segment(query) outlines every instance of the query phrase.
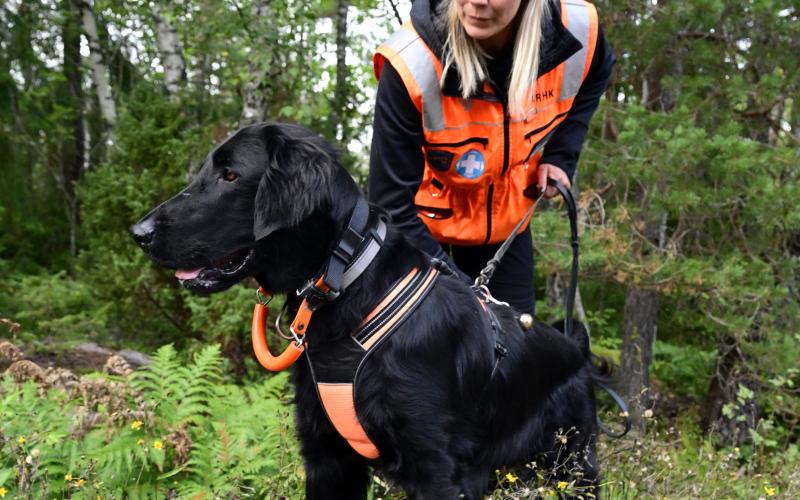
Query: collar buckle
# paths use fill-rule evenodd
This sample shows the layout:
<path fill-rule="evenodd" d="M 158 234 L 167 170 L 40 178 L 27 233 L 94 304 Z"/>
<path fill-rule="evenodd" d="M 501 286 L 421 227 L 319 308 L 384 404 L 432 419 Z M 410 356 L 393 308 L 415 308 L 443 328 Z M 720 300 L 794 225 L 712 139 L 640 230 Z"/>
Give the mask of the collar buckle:
<path fill-rule="evenodd" d="M 310 310 L 315 311 L 324 304 L 332 301 L 339 297 L 341 291 L 333 289 L 323 290 L 320 286 L 328 288 L 323 279 L 316 280 L 312 279 L 296 291 L 297 296 L 306 301 Z"/>
<path fill-rule="evenodd" d="M 349 264 L 358 249 L 364 241 L 366 237 L 355 230 L 351 227 L 348 226 L 341 238 L 337 247 L 333 250 L 332 254 L 342 261 L 345 265 Z"/>

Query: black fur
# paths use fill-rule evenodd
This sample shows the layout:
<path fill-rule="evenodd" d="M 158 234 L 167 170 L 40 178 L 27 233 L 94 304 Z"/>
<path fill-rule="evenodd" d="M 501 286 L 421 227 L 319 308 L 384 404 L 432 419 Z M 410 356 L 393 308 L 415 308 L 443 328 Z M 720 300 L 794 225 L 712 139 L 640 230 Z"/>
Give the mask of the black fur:
<path fill-rule="evenodd" d="M 555 472 L 553 480 L 574 480 L 585 490 L 595 487 L 599 475 L 595 453 L 596 425 L 592 377 L 600 375 L 590 361 L 586 332 L 578 327 L 571 339 L 549 326 L 538 322 L 532 331 L 522 332 L 515 311 L 503 306 L 492 306 L 501 326 L 500 340 L 509 350 L 495 370 L 495 334 L 472 291 L 457 278 L 443 275 L 412 317 L 370 358 L 358 387 L 356 406 L 361 423 L 380 451 L 380 458 L 372 462 L 361 457 L 336 433 L 320 405 L 307 364 L 301 360 L 292 367 L 298 431 L 307 475 L 307 498 L 365 498 L 370 465 L 403 488 L 412 499 L 480 498 L 487 490 L 492 472 L 500 466 L 525 464 L 541 454 Z M 131 231 L 156 262 L 168 268 L 205 268 L 197 278 L 182 283 L 190 289 L 203 292 L 219 291 L 250 275 L 266 289 L 289 295 L 317 274 L 345 224 L 360 192 L 329 145 L 306 130 L 293 125 L 261 124 L 243 128 L 210 154 L 197 178 L 185 190 L 147 215 Z M 331 343 L 346 340 L 393 282 L 414 267 L 427 268 L 429 259 L 390 226 L 384 247 L 363 275 L 334 302 L 316 311 L 307 334 L 308 349 L 321 350 Z M 221 261 L 235 262 L 244 259 L 234 273 L 215 267 Z M 231 170 L 239 176 L 232 182 L 224 178 Z"/>

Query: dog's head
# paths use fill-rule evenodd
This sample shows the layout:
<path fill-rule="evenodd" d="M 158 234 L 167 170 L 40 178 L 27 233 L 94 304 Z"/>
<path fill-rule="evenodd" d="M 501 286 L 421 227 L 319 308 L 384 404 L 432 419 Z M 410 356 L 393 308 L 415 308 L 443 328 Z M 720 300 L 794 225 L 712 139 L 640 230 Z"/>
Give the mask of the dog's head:
<path fill-rule="evenodd" d="M 276 248 L 290 248 L 275 242 L 292 238 L 292 232 L 302 231 L 305 222 L 312 218 L 328 220 L 332 228 L 346 219 L 359 193 L 354 181 L 338 163 L 336 151 L 318 136 L 299 126 L 284 124 L 264 123 L 243 128 L 227 139 L 207 156 L 199 173 L 185 189 L 150 212 L 131 228 L 131 235 L 158 265 L 176 270 L 176 276 L 185 287 L 193 291 L 209 293 L 223 290 L 249 276 L 255 276 L 284 265 Z M 316 244 L 327 246 L 327 240 Z"/>

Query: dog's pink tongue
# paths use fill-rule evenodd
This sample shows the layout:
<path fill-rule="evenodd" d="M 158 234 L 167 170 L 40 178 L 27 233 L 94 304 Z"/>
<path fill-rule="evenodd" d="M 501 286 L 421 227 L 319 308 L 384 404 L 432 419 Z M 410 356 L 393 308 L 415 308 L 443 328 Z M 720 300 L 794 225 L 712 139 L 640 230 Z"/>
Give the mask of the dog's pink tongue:
<path fill-rule="evenodd" d="M 196 269 L 178 269 L 175 273 L 176 277 L 181 280 L 190 280 L 196 278 L 200 272 L 204 268 L 198 268 Z"/>

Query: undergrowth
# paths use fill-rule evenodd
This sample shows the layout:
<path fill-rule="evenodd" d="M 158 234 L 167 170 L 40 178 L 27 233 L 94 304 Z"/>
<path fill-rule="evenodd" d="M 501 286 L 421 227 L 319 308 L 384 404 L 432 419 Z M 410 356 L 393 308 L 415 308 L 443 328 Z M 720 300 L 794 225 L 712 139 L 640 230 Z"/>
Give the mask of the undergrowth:
<path fill-rule="evenodd" d="M 20 384 L 7 375 L 0 382 L 0 498 L 242 498 L 303 499 L 304 475 L 291 415 L 290 392 L 286 374 L 264 376 L 243 386 L 227 383 L 218 346 L 204 347 L 190 363 L 182 359 L 170 344 L 156 352 L 150 367 L 124 378 L 92 374 L 66 390 L 28 381 Z M 800 498 L 800 451 L 795 443 L 781 450 L 766 442 L 743 449 L 716 447 L 714 436 L 702 436 L 692 416 L 673 422 L 655 415 L 649 419 L 647 432 L 615 441 L 601 436 L 597 449 L 603 475 L 602 495 L 610 499 L 659 498 Z M 568 495 L 591 497 L 571 483 L 547 480 L 554 474 L 533 463 L 524 468 L 496 470 L 488 499 L 558 498 Z M 394 500 L 406 498 L 399 489 L 376 475 L 372 480 L 370 499 Z"/>
<path fill-rule="evenodd" d="M 271 376 L 244 387 L 224 382 L 219 347 L 209 346 L 198 353 L 190 364 L 182 362 L 170 344 L 157 351 L 149 368 L 117 381 L 96 378 L 91 388 L 108 387 L 117 394 L 97 401 L 97 392 L 88 393 L 84 379 L 79 389 L 44 388 L 31 381 L 19 384 L 4 376 L 0 390 L 0 497 L 39 498 L 238 498 L 242 497 L 265 498 L 291 497 L 302 490 L 303 475 L 288 402 L 286 375 Z"/>

